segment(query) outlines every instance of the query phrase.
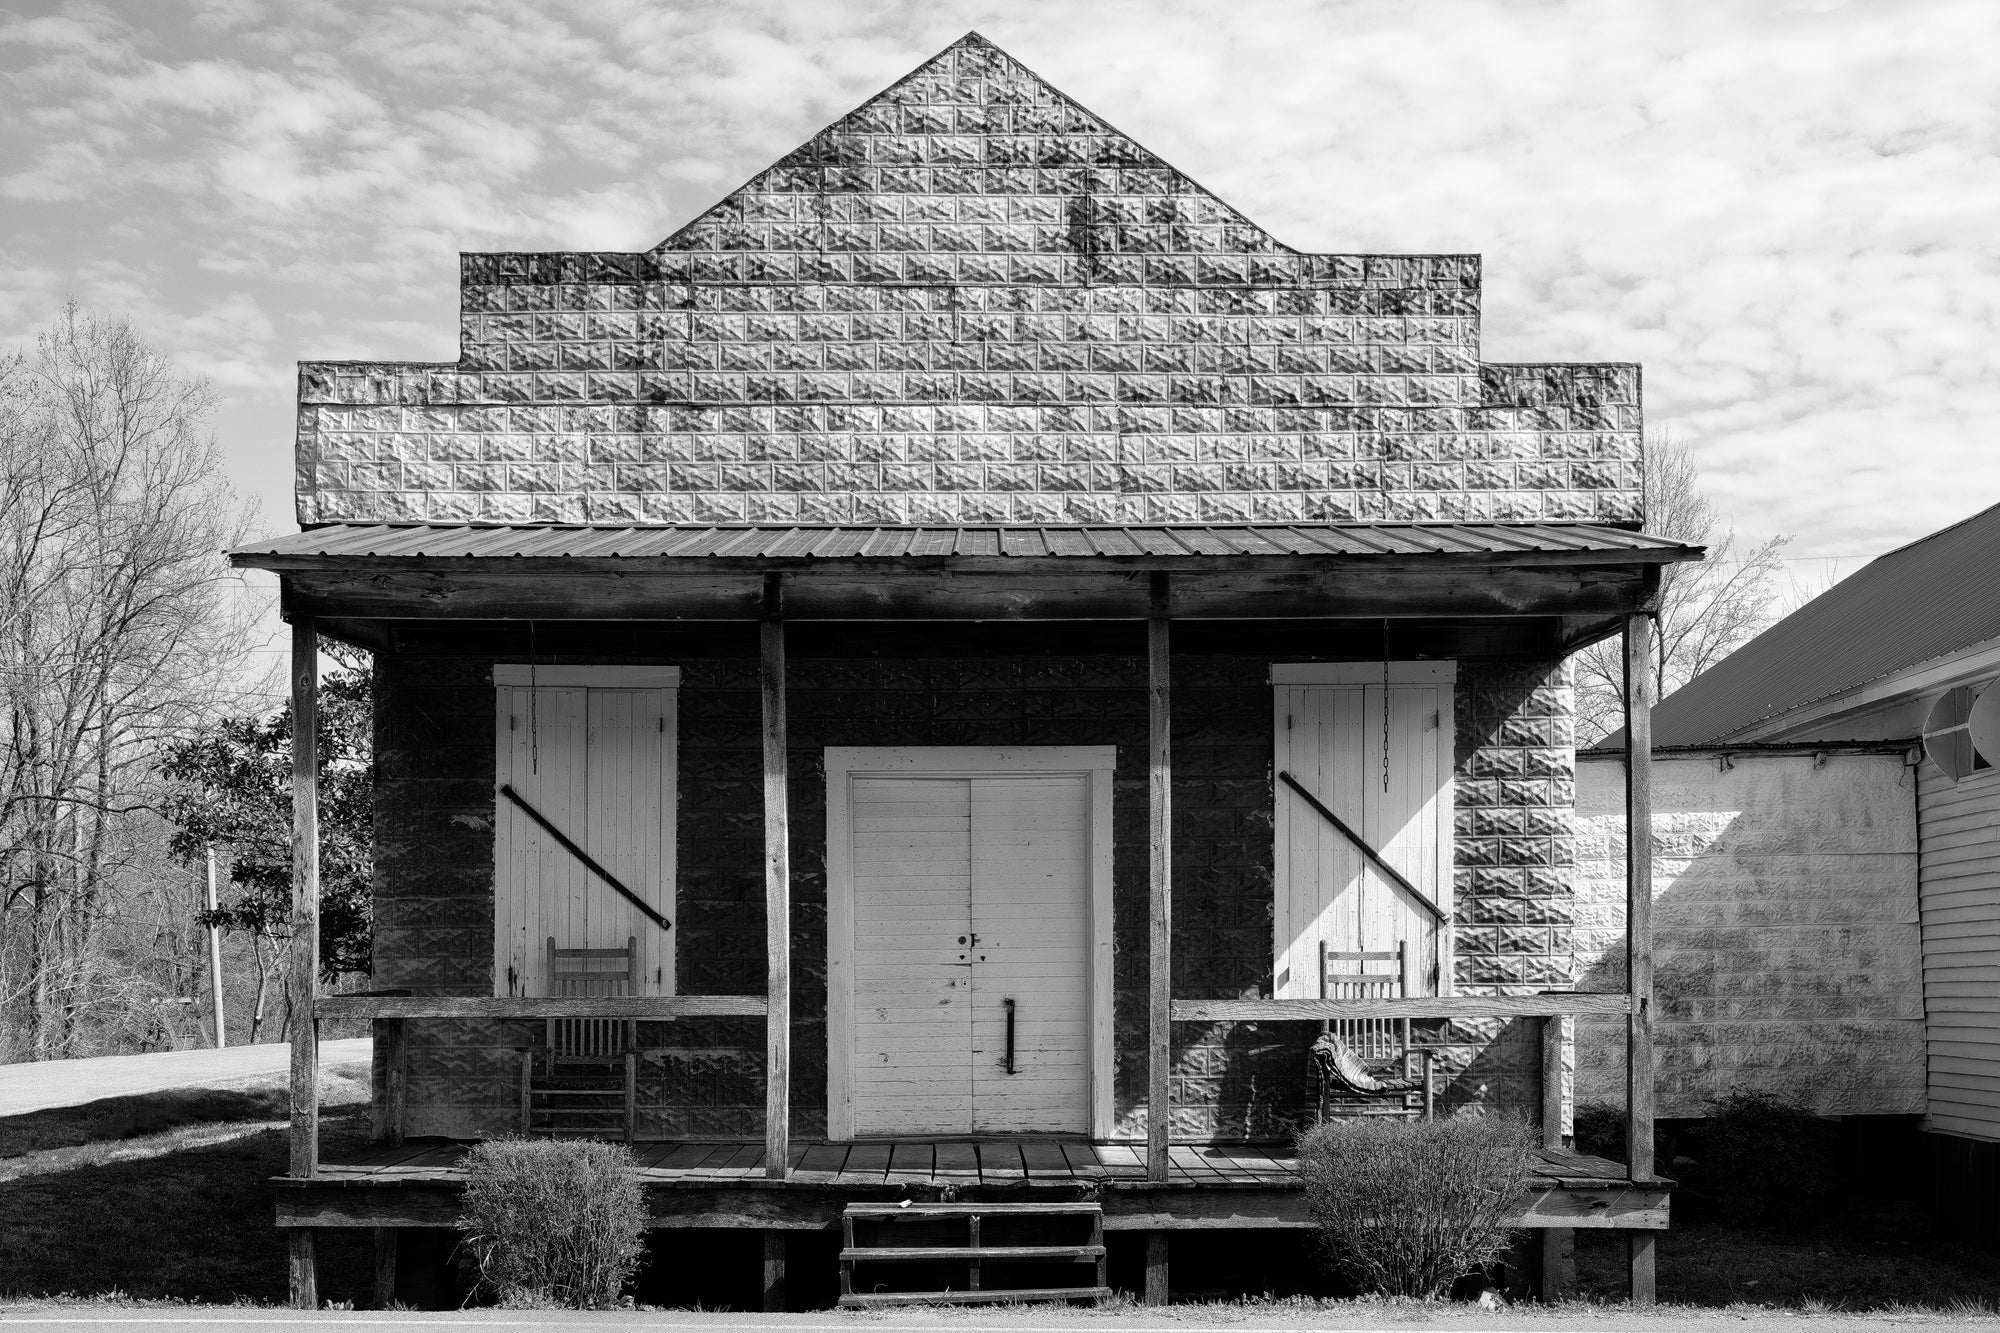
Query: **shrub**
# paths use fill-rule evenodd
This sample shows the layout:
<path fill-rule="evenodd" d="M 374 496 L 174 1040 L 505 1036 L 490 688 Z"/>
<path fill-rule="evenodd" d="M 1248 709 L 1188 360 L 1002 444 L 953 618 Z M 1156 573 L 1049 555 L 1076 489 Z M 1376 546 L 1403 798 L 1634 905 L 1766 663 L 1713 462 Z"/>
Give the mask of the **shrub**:
<path fill-rule="evenodd" d="M 1736 1091 L 1708 1103 L 1706 1118 L 1693 1130 L 1695 1171 L 1690 1172 L 1695 1193 L 1737 1215 L 1779 1220 L 1810 1214 L 1841 1190 L 1842 1182 L 1836 1158 L 1834 1126 L 1790 1101 L 1766 1092 Z"/>
<path fill-rule="evenodd" d="M 1580 1153 L 1620 1162 L 1626 1161 L 1626 1114 L 1623 1107 L 1603 1102 L 1584 1102 L 1574 1108 L 1572 1127 L 1574 1148 Z"/>
<path fill-rule="evenodd" d="M 1299 1159 L 1307 1200 L 1331 1267 L 1367 1290 L 1388 1295 L 1436 1298 L 1445 1294 L 1456 1279 L 1494 1262 L 1507 1244 L 1507 1226 L 1525 1186 L 1535 1139 L 1529 1126 L 1514 1119 L 1453 1117 L 1424 1122 L 1371 1117 L 1326 1123 L 1300 1136 Z"/>
<path fill-rule="evenodd" d="M 1622 1163 L 1629 1162 L 1626 1146 L 1627 1114 L 1624 1105 L 1602 1102 L 1586 1102 L 1575 1107 L 1573 1119 L 1573 1141 L 1576 1152 Z M 1660 1119 L 1655 1123 L 1654 1146 L 1655 1171 L 1670 1176 L 1674 1174 L 1668 1169 L 1676 1156 L 1679 1129 L 1683 1122 Z"/>
<path fill-rule="evenodd" d="M 631 1154 L 623 1145 L 581 1141 L 505 1139 L 475 1145 L 463 1162 L 467 1180 L 460 1222 L 484 1292 L 510 1307 L 607 1308 L 616 1305 L 639 1264 L 646 1209 Z"/>

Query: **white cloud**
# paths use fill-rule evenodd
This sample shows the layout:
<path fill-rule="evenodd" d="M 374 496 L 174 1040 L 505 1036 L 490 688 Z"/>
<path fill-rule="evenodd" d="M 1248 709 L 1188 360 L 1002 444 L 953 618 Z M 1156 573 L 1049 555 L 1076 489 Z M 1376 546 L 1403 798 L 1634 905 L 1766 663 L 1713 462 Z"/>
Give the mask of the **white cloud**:
<path fill-rule="evenodd" d="M 1997 404 L 1988 366 L 2000 314 L 2000 266 L 1989 241 L 2000 198 L 1990 54 L 2000 40 L 2000 7 L 1978 0 L 1743 5 L 1737 0 L 1582 0 L 1578 3 L 1158 0 L 954 2 L 554 0 L 193 0 L 183 8 L 126 0 L 0 24 L 0 115 L 25 132 L 0 136 L 0 206 L 6 210 L 0 337 L 66 291 L 140 312 L 226 388 L 280 409 L 299 355 L 446 356 L 455 344 L 455 252 L 487 248 L 642 248 L 970 27 L 984 33 L 1295 246 L 1333 250 L 1480 251 L 1486 258 L 1485 348 L 1492 359 L 1643 360 L 1650 416 L 1694 440 L 1712 484 L 1743 528 L 1798 533 L 1800 553 L 1884 549 L 2000 497 L 2000 469 L 1984 444 Z M 275 515 L 290 509 L 266 439 L 246 454 Z"/>

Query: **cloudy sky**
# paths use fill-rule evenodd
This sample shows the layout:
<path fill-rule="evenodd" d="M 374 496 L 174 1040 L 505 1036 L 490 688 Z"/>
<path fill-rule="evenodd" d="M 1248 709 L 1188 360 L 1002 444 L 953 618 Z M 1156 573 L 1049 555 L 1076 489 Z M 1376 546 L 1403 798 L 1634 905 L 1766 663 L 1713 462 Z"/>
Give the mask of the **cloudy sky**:
<path fill-rule="evenodd" d="M 2000 227 L 2000 114 L 1996 114 L 2000 5 L 1988 0 L 1539 2 L 1199 0 L 894 3 L 890 0 L 87 0 L 0 0 L 0 340 L 28 335 L 67 296 L 131 316 L 158 344 L 213 381 L 227 400 L 217 424 L 239 485 L 262 504 L 270 530 L 289 530 L 292 363 L 320 357 L 454 357 L 457 250 L 641 248 L 972 27 L 1300 249 L 1477 252 L 1486 256 L 1485 353 L 1491 360 L 1600 359 L 1644 362 L 1649 423 L 1690 439 L 1725 513 L 1749 535 L 1790 533 L 1802 583 L 2000 500 Z"/>

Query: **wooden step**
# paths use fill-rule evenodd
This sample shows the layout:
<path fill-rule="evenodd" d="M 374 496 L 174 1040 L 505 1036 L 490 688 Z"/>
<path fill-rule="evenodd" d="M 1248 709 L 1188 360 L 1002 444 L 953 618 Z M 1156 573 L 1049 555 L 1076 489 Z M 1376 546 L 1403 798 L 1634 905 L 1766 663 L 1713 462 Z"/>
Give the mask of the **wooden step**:
<path fill-rule="evenodd" d="M 1088 1300 L 1100 1304 L 1108 1297 L 1102 1207 L 1094 1202 L 1017 1204 L 972 1202 L 922 1204 L 847 1204 L 843 1211 L 843 1246 L 839 1254 L 841 1286 L 839 1305 L 844 1308 L 938 1304 L 1046 1303 Z M 965 1264 L 966 1287 L 922 1292 L 856 1292 L 856 1264 Z M 988 1261 L 1007 1263 L 1091 1264 L 1095 1281 L 1091 1285 L 1032 1288 L 987 1287 L 981 1270 Z M 982 1245 L 985 1224 L 1033 1220 L 1061 1221 L 1068 1218 L 1088 1222 L 1088 1243 Z M 965 1222 L 964 1243 L 905 1245 L 857 1245 L 856 1223 L 889 1226 L 899 1222 L 930 1223 L 933 1234 L 910 1239 L 934 1240 L 941 1223 Z"/>
<path fill-rule="evenodd" d="M 936 1304 L 1021 1303 L 1041 1303 L 1077 1300 L 1091 1300 L 1102 1304 L 1112 1293 L 1108 1286 L 1058 1288 L 962 1290 L 935 1292 L 842 1294 L 837 1303 L 842 1308 Z"/>
<path fill-rule="evenodd" d="M 531 1122 L 531 1128 L 552 1130 L 616 1132 L 622 1136 L 624 1125 L 623 1117 L 609 1115 L 594 1117 L 579 1115 L 564 1116 L 537 1116 Z"/>
<path fill-rule="evenodd" d="M 1103 1245 L 1049 1246 L 979 1246 L 860 1247 L 842 1250 L 839 1257 L 845 1261 L 904 1262 L 986 1260 L 1073 1262 L 1100 1258 L 1106 1253 Z"/>

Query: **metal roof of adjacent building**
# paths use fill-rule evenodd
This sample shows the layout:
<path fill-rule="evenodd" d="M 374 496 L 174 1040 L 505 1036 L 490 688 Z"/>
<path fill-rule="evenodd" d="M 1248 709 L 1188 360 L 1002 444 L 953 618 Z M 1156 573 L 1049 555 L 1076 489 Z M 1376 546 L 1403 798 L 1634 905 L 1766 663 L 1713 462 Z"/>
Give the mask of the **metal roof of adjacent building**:
<path fill-rule="evenodd" d="M 658 559 L 715 558 L 789 560 L 879 558 L 894 559 L 1008 557 L 1049 558 L 1377 557 L 1600 557 L 1613 562 L 1663 562 L 1697 558 L 1700 549 L 1620 527 L 1590 524 L 1431 524 L 1152 526 L 1099 525 L 871 526 L 737 525 L 669 527 L 505 527 L 371 524 L 325 526 L 248 545 L 230 552 L 239 564 L 261 565 L 291 558 L 515 558 Z"/>
<path fill-rule="evenodd" d="M 1657 745 L 1697 745 L 1730 738 L 1779 715 L 2000 635 L 2000 506 L 1996 506 L 1878 558 L 1759 635 L 1664 700 L 1653 712 L 1653 739 Z"/>

